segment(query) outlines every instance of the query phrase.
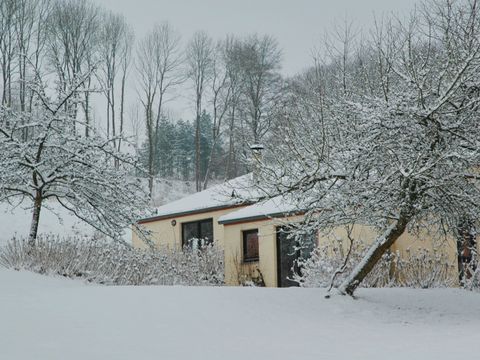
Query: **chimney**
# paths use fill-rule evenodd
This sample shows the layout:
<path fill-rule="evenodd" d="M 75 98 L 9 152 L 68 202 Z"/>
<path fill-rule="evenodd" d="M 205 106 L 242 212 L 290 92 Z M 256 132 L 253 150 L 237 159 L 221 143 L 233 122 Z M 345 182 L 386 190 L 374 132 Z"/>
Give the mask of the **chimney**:
<path fill-rule="evenodd" d="M 264 146 L 260 144 L 251 144 L 250 148 L 252 152 L 251 157 L 251 162 L 253 178 L 255 184 L 258 184 L 262 165 L 263 165 L 263 160 L 262 153 L 264 149 Z"/>

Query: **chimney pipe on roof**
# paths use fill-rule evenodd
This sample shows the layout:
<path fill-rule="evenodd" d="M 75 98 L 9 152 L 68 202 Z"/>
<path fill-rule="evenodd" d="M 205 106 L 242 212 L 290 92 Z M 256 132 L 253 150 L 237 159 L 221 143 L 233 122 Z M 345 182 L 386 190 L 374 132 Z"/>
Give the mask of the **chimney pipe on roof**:
<path fill-rule="evenodd" d="M 263 165 L 263 160 L 262 153 L 265 147 L 261 144 L 251 144 L 250 148 L 252 152 L 251 156 L 252 170 L 253 179 L 256 185 L 259 181 L 260 173 L 261 172 L 261 168 Z"/>

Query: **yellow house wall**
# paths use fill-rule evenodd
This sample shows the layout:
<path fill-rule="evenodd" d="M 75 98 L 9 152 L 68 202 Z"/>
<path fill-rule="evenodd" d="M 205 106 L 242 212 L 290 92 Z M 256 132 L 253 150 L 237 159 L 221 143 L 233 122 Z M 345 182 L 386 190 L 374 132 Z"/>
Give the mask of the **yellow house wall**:
<path fill-rule="evenodd" d="M 266 287 L 277 287 L 277 262 L 276 227 L 291 222 L 298 221 L 300 217 L 287 219 L 274 219 L 244 223 L 225 225 L 224 235 L 225 239 L 225 277 L 227 285 L 240 285 L 242 275 L 246 276 L 250 275 L 257 276 L 257 269 L 261 271 Z M 401 256 L 407 257 L 409 249 L 413 252 L 419 249 L 424 249 L 440 251 L 446 255 L 448 263 L 453 266 L 450 275 L 455 282 L 458 277 L 456 247 L 456 241 L 452 238 L 448 238 L 433 240 L 432 235 L 420 232 L 419 236 L 409 233 L 403 234 L 392 247 L 392 251 L 399 252 Z M 254 263 L 243 263 L 243 244 L 242 231 L 258 229 L 259 233 L 259 261 Z M 362 225 L 355 225 L 350 235 L 356 240 L 361 240 L 368 244 L 373 242 L 379 234 L 371 227 Z M 338 227 L 331 232 L 329 236 L 319 233 L 318 246 L 325 245 L 333 239 L 347 241 L 346 229 Z"/>
<path fill-rule="evenodd" d="M 400 254 L 401 257 L 406 258 L 411 254 L 421 249 L 442 253 L 445 257 L 452 270 L 449 274 L 449 278 L 455 283 L 458 279 L 458 269 L 456 247 L 456 240 L 451 237 L 440 237 L 425 231 L 420 231 L 415 234 L 406 231 L 391 247 L 391 251 Z M 372 227 L 361 225 L 355 225 L 352 231 L 352 238 L 356 240 L 360 240 L 370 245 L 377 237 L 378 233 Z M 342 240 L 344 249 L 347 249 L 347 234 L 345 228 L 337 228 L 329 236 L 321 235 L 319 241 L 319 245 L 325 245 L 335 239 Z"/>
<path fill-rule="evenodd" d="M 218 218 L 239 208 L 221 210 L 155 221 L 143 224 L 146 228 L 152 232 L 152 240 L 157 246 L 181 249 L 181 235 L 182 223 L 213 218 L 214 241 L 225 250 L 225 280 L 227 285 L 238 285 L 248 277 L 258 277 L 260 273 L 267 287 L 277 287 L 277 266 L 276 227 L 297 221 L 302 217 L 293 217 L 281 219 L 271 219 L 224 225 L 218 224 Z M 420 236 L 407 233 L 403 234 L 392 247 L 392 251 L 398 252 L 403 256 L 408 256 L 408 250 L 416 251 L 420 248 L 441 251 L 447 256 L 449 264 L 454 265 L 453 278 L 458 278 L 457 266 L 456 243 L 455 239 L 451 238 L 433 241 L 431 235 L 420 232 Z M 243 230 L 259 229 L 259 262 L 243 263 Z M 359 239 L 369 244 L 378 236 L 372 227 L 357 225 L 353 228 L 352 237 L 357 240 Z M 345 228 L 337 228 L 328 235 L 319 234 L 318 242 L 319 246 L 335 239 L 347 241 Z M 146 247 L 145 243 L 133 233 L 133 246 L 138 247 Z M 176 226 L 171 225 L 171 220 L 176 220 Z"/>
<path fill-rule="evenodd" d="M 456 259 L 456 241 L 452 238 L 437 238 L 431 234 L 420 231 L 419 234 L 413 234 L 409 232 L 405 232 L 394 244 L 391 249 L 393 251 L 398 251 L 404 254 L 409 250 L 421 249 L 434 250 L 442 250 L 452 259 Z M 374 228 L 362 225 L 355 225 L 351 235 L 353 239 L 362 241 L 367 244 L 371 244 L 376 239 L 378 235 Z M 335 239 L 347 241 L 347 233 L 345 229 L 339 227 L 327 235 L 321 234 L 319 240 L 319 245 L 326 244 Z"/>
<path fill-rule="evenodd" d="M 218 224 L 218 218 L 233 211 L 240 209 L 237 207 L 197 214 L 175 217 L 144 223 L 141 225 L 151 232 L 151 239 L 156 246 L 180 250 L 182 245 L 182 224 L 184 223 L 201 220 L 213 218 L 213 231 L 214 239 L 223 249 L 224 245 L 224 226 Z M 133 231 L 132 240 L 133 246 L 139 248 L 144 248 L 148 245 L 134 233 Z M 172 220 L 176 220 L 176 225 L 172 226 Z"/>
<path fill-rule="evenodd" d="M 296 221 L 298 221 L 299 217 L 292 217 L 284 219 L 270 219 L 243 223 L 235 224 L 228 224 L 224 226 L 225 246 L 225 281 L 227 285 L 239 285 L 243 277 L 254 276 L 258 276 L 258 269 L 260 272 L 266 287 L 276 287 L 278 282 L 277 279 L 277 259 L 276 232 L 277 226 L 281 226 Z M 249 230 L 258 229 L 259 243 L 259 261 L 254 263 L 243 263 L 243 231 Z"/>

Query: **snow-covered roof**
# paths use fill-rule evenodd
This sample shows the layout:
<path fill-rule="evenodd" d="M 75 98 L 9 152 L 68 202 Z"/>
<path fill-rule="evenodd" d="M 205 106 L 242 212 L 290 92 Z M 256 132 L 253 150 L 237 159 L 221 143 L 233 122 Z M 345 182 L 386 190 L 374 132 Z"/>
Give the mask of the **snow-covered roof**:
<path fill-rule="evenodd" d="M 283 216 L 298 213 L 299 211 L 297 206 L 293 201 L 281 196 L 280 196 L 245 207 L 238 210 L 222 216 L 218 219 L 220 224 L 225 224 L 242 221 L 253 221 L 270 217 Z"/>
<path fill-rule="evenodd" d="M 203 191 L 192 194 L 183 198 L 158 207 L 155 215 L 151 217 L 139 220 L 141 222 L 159 220 L 176 216 L 214 210 L 244 204 L 246 198 L 250 197 L 252 190 L 252 174 L 250 173 L 233 179 L 221 184 L 214 186 Z"/>

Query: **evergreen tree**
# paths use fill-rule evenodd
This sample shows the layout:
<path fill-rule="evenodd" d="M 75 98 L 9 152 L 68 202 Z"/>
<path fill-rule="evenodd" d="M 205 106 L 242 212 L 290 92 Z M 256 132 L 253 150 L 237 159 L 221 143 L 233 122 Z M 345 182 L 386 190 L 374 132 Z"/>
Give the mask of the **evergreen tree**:
<path fill-rule="evenodd" d="M 164 116 L 160 122 L 157 138 L 156 158 L 154 160 L 154 174 L 162 178 L 179 179 L 186 181 L 193 180 L 195 165 L 195 129 L 193 121 L 185 121 L 181 120 L 174 122 Z M 200 156 L 201 176 L 204 177 L 208 166 L 209 157 L 212 150 L 213 142 L 213 125 L 211 115 L 203 110 L 200 120 Z M 213 165 L 212 178 L 216 178 L 224 173 L 222 165 L 224 158 L 224 153 L 221 140 L 216 142 L 215 148 L 216 160 Z M 148 152 L 147 143 L 143 143 L 140 152 L 141 162 L 145 167 L 148 163 Z"/>

